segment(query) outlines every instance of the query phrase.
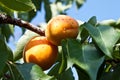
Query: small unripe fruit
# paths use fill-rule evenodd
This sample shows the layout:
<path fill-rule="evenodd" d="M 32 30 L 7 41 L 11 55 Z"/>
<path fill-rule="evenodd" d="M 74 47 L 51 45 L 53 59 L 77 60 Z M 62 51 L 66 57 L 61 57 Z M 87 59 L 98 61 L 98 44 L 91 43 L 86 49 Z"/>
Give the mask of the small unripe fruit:
<path fill-rule="evenodd" d="M 23 56 L 24 61 L 28 63 L 34 63 L 38 65 L 44 70 L 46 70 L 50 68 L 55 62 L 57 57 L 58 51 L 58 47 L 54 45 L 46 39 L 46 37 L 37 36 L 33 38 L 26 44 L 26 45 L 24 49 Z"/>
<path fill-rule="evenodd" d="M 55 17 L 54 17 L 48 22 L 47 27 L 45 31 L 45 35 L 50 42 L 56 45 L 60 45 L 61 44 L 61 40 L 63 39 L 70 38 L 76 38 L 78 34 L 79 30 L 79 28 L 78 30 L 79 26 L 78 22 L 74 19 L 68 16 L 64 15 L 59 15 Z"/>

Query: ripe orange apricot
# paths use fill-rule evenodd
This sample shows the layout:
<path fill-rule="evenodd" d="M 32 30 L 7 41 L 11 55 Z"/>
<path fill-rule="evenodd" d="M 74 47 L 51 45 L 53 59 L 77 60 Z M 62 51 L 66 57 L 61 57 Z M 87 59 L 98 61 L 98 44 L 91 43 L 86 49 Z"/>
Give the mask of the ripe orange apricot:
<path fill-rule="evenodd" d="M 57 46 L 52 44 L 52 43 L 48 41 L 46 37 L 40 36 L 35 36 L 37 37 L 33 37 L 26 45 L 23 52 L 23 57 L 25 62 L 30 63 L 34 63 L 40 66 L 43 70 L 47 70 L 48 69 L 53 65 L 56 60 L 58 52 L 58 47 Z"/>
<path fill-rule="evenodd" d="M 78 34 L 79 30 L 78 31 L 79 26 L 78 22 L 74 19 L 69 16 L 65 15 L 59 15 L 55 17 L 54 17 L 48 22 L 47 27 L 45 31 L 45 35 L 50 42 L 56 45 L 60 45 L 61 44 L 61 40 L 67 38 L 76 38 Z"/>

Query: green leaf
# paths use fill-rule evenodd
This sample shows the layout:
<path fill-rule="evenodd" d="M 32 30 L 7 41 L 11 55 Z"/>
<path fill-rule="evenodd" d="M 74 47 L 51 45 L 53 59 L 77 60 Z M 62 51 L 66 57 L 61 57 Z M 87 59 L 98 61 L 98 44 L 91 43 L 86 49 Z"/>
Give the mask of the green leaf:
<path fill-rule="evenodd" d="M 1 26 L 1 30 L 2 32 L 1 33 L 6 37 L 7 43 L 9 40 L 10 36 L 15 36 L 13 35 L 14 31 L 14 26 L 12 25 L 0 25 Z"/>
<path fill-rule="evenodd" d="M 12 52 L 8 46 L 6 45 L 4 36 L 0 35 L 0 66 L 1 64 L 0 69 L 0 76 L 3 69 L 4 69 L 5 65 L 8 60 L 13 60 L 13 57 Z"/>
<path fill-rule="evenodd" d="M 59 73 L 60 73 L 64 72 L 67 67 L 67 63 L 66 52 L 67 54 L 66 47 L 66 40 L 63 40 L 62 43 L 62 55 L 61 64 L 59 69 Z"/>
<path fill-rule="evenodd" d="M 45 16 L 46 22 L 47 22 L 51 19 L 52 15 L 52 13 L 49 0 L 44 0 L 44 8 L 46 13 Z"/>
<path fill-rule="evenodd" d="M 0 29 L 0 35 L 2 32 L 1 27 Z"/>
<path fill-rule="evenodd" d="M 39 35 L 31 31 L 27 30 L 22 37 L 18 40 L 15 51 L 14 52 L 14 61 L 18 60 L 18 59 L 22 58 L 22 55 L 24 47 L 31 38 L 35 36 L 37 36 Z"/>
<path fill-rule="evenodd" d="M 81 39 L 81 43 L 88 42 L 87 39 L 89 36 L 89 34 L 87 30 L 83 28 L 82 29 L 82 30 L 80 34 Z M 82 27 L 82 26 L 81 25 L 81 27 Z"/>
<path fill-rule="evenodd" d="M 80 8 L 86 0 L 75 0 L 76 2 L 77 9 L 78 8 Z"/>
<path fill-rule="evenodd" d="M 0 13 L 6 14 L 12 16 L 10 17 L 14 17 L 14 12 L 6 7 L 5 7 L 1 5 L 0 6 Z"/>
<path fill-rule="evenodd" d="M 104 59 L 104 56 L 100 54 L 98 50 L 96 49 L 94 45 L 84 45 L 82 44 L 81 46 L 80 42 L 79 42 L 76 40 L 68 39 L 67 42 L 66 49 L 67 47 L 67 52 L 68 56 L 67 54 L 68 61 L 67 65 L 69 65 L 69 62 L 71 65 L 71 63 L 75 64 L 81 69 L 85 71 L 89 76 L 91 80 L 96 80 L 98 70 L 102 63 Z"/>
<path fill-rule="evenodd" d="M 61 64 L 59 62 L 57 63 L 49 70 L 48 75 L 57 77 L 58 75 L 59 77 L 59 69 Z"/>
<path fill-rule="evenodd" d="M 8 8 L 18 11 L 29 11 L 33 9 L 35 9 L 35 7 L 31 0 L 0 0 L 0 4 L 3 5 Z"/>
<path fill-rule="evenodd" d="M 86 80 L 90 80 L 90 78 L 86 71 L 80 68 L 78 67 L 80 66 L 75 65 L 74 66 L 76 69 L 79 79 L 80 80 L 84 80 L 82 79 Z"/>
<path fill-rule="evenodd" d="M 94 16 L 90 18 L 88 22 L 89 23 L 93 25 L 94 27 L 97 23 L 97 20 L 95 16 Z"/>
<path fill-rule="evenodd" d="M 73 74 L 72 68 L 70 68 L 66 70 L 62 71 L 64 72 L 59 73 L 60 63 L 59 63 L 55 64 L 55 65 L 48 73 L 48 75 L 54 76 L 59 80 L 75 80 Z"/>
<path fill-rule="evenodd" d="M 75 79 L 73 75 L 72 69 L 70 67 L 69 69 L 65 71 L 61 74 L 58 76 L 58 80 L 75 80 Z"/>
<path fill-rule="evenodd" d="M 13 61 L 13 53 L 9 46 L 5 46 L 7 47 L 8 59 L 9 61 Z"/>
<path fill-rule="evenodd" d="M 112 54 L 113 48 L 115 44 L 118 40 L 120 36 L 119 34 L 113 27 L 109 26 L 99 26 L 95 27 L 88 23 L 86 23 L 85 22 L 84 27 L 89 33 L 95 41 L 97 45 L 104 53 L 106 55 L 112 58 Z"/>
<path fill-rule="evenodd" d="M 7 62 L 7 65 L 9 69 L 10 75 L 10 79 L 13 80 L 25 80 L 22 75 L 19 71 L 19 70 L 15 64 L 11 62 Z"/>
<path fill-rule="evenodd" d="M 35 10 L 32 10 L 28 12 L 19 12 L 18 14 L 18 18 L 20 18 L 20 19 L 30 22 L 36 15 L 38 10 L 39 12 L 41 9 L 42 0 L 32 0 L 32 1 L 36 8 L 36 12 Z"/>
<path fill-rule="evenodd" d="M 32 0 L 32 1 L 34 4 L 37 10 L 41 10 L 41 5 L 42 7 L 41 3 L 42 5 L 42 0 Z"/>
<path fill-rule="evenodd" d="M 25 64 L 21 64 L 17 65 L 17 68 L 22 75 L 24 79 L 25 80 L 53 80 L 54 78 L 54 77 L 46 75 L 39 66 L 31 63 L 23 63 Z"/>

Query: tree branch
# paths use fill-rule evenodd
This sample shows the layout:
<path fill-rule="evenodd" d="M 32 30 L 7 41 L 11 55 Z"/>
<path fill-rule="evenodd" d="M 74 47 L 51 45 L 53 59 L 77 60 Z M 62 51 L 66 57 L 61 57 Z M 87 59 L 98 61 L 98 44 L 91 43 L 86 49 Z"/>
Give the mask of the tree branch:
<path fill-rule="evenodd" d="M 20 27 L 23 27 L 32 31 L 42 36 L 46 35 L 45 34 L 44 31 L 43 31 L 38 27 L 28 22 L 24 21 L 20 19 L 13 18 L 5 14 L 0 13 L 0 24 L 11 24 L 16 25 Z"/>

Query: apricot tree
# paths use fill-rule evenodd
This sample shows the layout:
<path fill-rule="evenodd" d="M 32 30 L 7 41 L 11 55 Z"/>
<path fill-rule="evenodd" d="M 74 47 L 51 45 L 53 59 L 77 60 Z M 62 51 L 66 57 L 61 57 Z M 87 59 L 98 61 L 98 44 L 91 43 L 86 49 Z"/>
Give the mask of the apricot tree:
<path fill-rule="evenodd" d="M 104 20 L 100 22 L 98 22 L 95 16 L 91 17 L 88 21 L 83 22 L 79 20 L 76 20 L 76 22 L 70 23 L 71 19 L 64 19 L 60 17 L 60 19 L 54 20 L 51 22 L 58 27 L 69 26 L 76 27 L 77 24 L 77 30 L 73 28 L 68 31 L 69 32 L 78 33 L 76 34 L 78 35 L 73 38 L 69 37 L 66 38 L 62 37 L 64 39 L 60 39 L 60 45 L 59 46 L 54 44 L 50 41 L 46 39 L 45 30 L 45 26 L 52 26 L 47 22 L 53 17 L 57 15 L 62 14 L 67 15 L 66 10 L 71 8 L 71 4 L 75 3 L 78 9 L 82 6 L 85 1 L 86 0 L 57 0 L 53 1 L 47 0 L 0 0 L 0 80 L 73 80 L 77 79 L 78 76 L 78 80 L 118 80 L 120 79 L 119 75 L 120 71 L 120 30 L 120 20 Z M 41 25 L 37 26 L 33 24 L 30 23 L 32 19 L 36 16 L 38 11 L 42 11 L 41 10 L 44 6 L 45 14 L 46 25 L 44 26 Z M 14 37 L 14 31 L 15 27 L 20 27 L 23 33 L 17 42 L 15 48 L 16 46 L 15 50 L 12 50 L 12 48 L 8 46 L 8 44 L 10 37 Z M 44 58 L 49 56 L 47 54 L 48 53 L 50 54 L 49 58 L 51 58 L 47 61 L 44 60 L 39 66 L 39 62 L 34 62 L 34 60 L 37 60 L 44 56 Z M 29 58 L 30 56 L 26 57 L 27 53 L 38 53 L 34 55 L 31 55 L 35 57 Z M 58 39 L 62 36 L 61 34 L 60 34 L 57 36 L 54 37 Z M 41 66 L 41 64 L 45 64 L 45 67 Z M 40 53 L 47 53 L 45 54 L 47 55 L 43 55 Z M 68 33 L 71 37 L 72 33 Z M 38 40 L 36 41 L 32 43 L 33 40 Z M 40 36 L 38 38 L 34 37 L 36 36 Z M 45 38 L 41 40 L 41 37 Z M 51 53 L 55 53 L 52 55 L 51 57 Z M 49 62 L 53 62 L 50 65 Z M 65 36 L 67 34 L 66 34 L 62 34 Z M 46 32 L 46 34 L 50 34 L 48 33 Z M 47 64 L 46 66 L 46 62 L 48 62 Z M 26 51 L 29 50 L 28 52 Z M 57 55 L 57 60 L 56 58 Z M 23 59 L 24 56 L 24 61 Z"/>

